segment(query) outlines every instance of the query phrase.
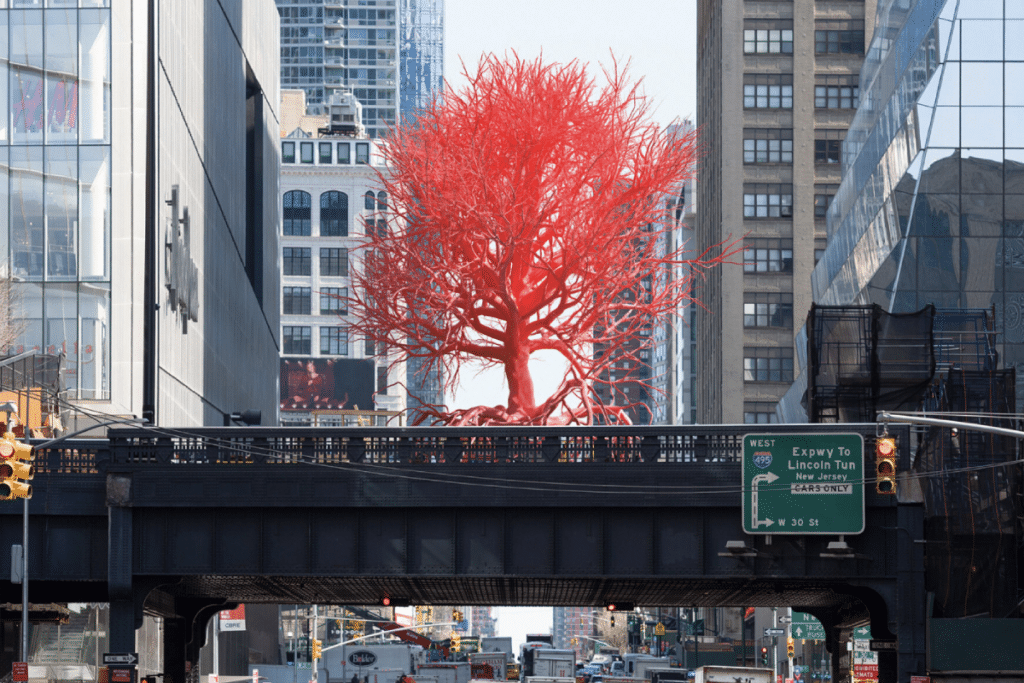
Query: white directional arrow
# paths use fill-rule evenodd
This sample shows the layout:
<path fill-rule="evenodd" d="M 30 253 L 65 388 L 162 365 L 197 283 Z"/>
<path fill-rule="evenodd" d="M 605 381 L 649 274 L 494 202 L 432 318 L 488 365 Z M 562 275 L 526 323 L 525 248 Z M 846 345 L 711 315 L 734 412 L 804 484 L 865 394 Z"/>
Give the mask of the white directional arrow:
<path fill-rule="evenodd" d="M 797 638 L 801 638 L 802 636 L 803 631 L 802 627 L 798 626 L 794 629 Z"/>
<path fill-rule="evenodd" d="M 778 475 L 771 472 L 761 474 L 755 475 L 752 480 L 751 506 L 752 512 L 751 528 L 756 529 L 760 526 L 771 526 L 774 522 L 772 519 L 758 520 L 758 485 L 763 482 L 769 484 L 779 479 Z"/>

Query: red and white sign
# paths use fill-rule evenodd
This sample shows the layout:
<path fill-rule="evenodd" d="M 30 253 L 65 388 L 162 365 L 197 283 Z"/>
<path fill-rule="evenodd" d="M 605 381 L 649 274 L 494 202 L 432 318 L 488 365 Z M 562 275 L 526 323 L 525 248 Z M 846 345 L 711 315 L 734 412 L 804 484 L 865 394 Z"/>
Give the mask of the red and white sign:
<path fill-rule="evenodd" d="M 133 683 L 133 675 L 134 668 L 115 668 L 111 667 L 109 670 L 109 677 L 110 683 Z"/>
<path fill-rule="evenodd" d="M 930 676 L 917 676 L 911 675 L 911 683 L 931 683 Z"/>
<path fill-rule="evenodd" d="M 240 604 L 236 609 L 230 610 L 221 610 L 219 613 L 220 625 L 219 627 L 221 631 L 245 631 L 245 611 L 244 604 Z"/>
<path fill-rule="evenodd" d="M 29 681 L 28 670 L 28 666 L 27 662 L 13 662 L 12 669 L 13 681 L 21 683 Z"/>
<path fill-rule="evenodd" d="M 208 683 L 219 683 L 219 674 L 216 674 L 212 673 L 208 675 Z"/>
<path fill-rule="evenodd" d="M 877 679 L 878 675 L 878 664 L 854 664 L 854 677 L 860 679 Z"/>
<path fill-rule="evenodd" d="M 252 672 L 252 683 L 258 683 L 259 681 L 259 670 L 254 668 Z"/>

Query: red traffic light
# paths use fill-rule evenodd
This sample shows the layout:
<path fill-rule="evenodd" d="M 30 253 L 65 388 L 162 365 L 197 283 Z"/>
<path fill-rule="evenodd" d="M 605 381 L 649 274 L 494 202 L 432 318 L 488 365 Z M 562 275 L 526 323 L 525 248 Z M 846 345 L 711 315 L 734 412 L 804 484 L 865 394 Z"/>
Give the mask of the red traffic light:
<path fill-rule="evenodd" d="M 381 604 L 384 606 L 390 606 L 391 602 L 390 598 L 385 596 L 381 600 Z"/>
<path fill-rule="evenodd" d="M 634 608 L 634 603 L 630 602 L 619 602 L 615 603 L 609 603 L 606 607 L 608 611 L 632 611 Z"/>

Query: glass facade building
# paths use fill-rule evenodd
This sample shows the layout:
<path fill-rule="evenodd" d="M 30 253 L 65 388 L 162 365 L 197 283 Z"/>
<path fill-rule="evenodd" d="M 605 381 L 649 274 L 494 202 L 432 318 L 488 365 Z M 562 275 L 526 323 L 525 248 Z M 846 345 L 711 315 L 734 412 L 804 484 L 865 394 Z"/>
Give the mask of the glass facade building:
<path fill-rule="evenodd" d="M 0 248 L 6 276 L 12 279 L 12 299 L 23 312 L 18 338 L 5 352 L 18 353 L 34 349 L 53 354 L 65 353 L 65 384 L 70 398 L 105 399 L 110 395 L 111 93 L 111 19 L 108 0 L 47 0 L 0 0 L 0 95 L 7 104 L 0 108 Z"/>
<path fill-rule="evenodd" d="M 812 276 L 813 300 L 820 305 L 877 304 L 892 313 L 917 311 L 930 303 L 941 309 L 991 309 L 995 313 L 997 350 L 1004 367 L 1024 370 L 1024 92 L 1024 47 L 1018 39 L 1024 29 L 1024 3 L 995 0 L 890 0 L 879 3 L 875 37 L 861 73 L 861 103 L 843 147 L 843 179 L 828 210 L 828 245 Z M 780 403 L 779 418 L 790 423 L 805 420 L 799 404 L 806 380 L 803 376 Z M 806 350 L 806 330 L 796 347 Z M 1024 403 L 1018 378 L 1017 407 Z"/>
<path fill-rule="evenodd" d="M 304 89 L 310 114 L 325 113 L 333 92 L 352 92 L 362 105 L 362 119 L 367 135 L 382 137 L 401 114 L 424 105 L 443 85 L 443 0 L 276 0 L 280 17 L 281 45 L 281 88 Z"/>

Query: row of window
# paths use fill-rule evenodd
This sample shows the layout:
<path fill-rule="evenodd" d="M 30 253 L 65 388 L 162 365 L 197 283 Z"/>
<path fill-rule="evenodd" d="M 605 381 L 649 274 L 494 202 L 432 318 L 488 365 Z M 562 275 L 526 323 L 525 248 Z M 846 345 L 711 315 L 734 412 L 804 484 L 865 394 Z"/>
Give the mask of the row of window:
<path fill-rule="evenodd" d="M 744 185 L 744 218 L 791 218 L 793 214 L 792 206 L 793 200 L 792 184 L 767 184 L 749 183 Z"/>
<path fill-rule="evenodd" d="M 744 164 L 793 163 L 793 149 L 792 129 L 745 129 L 743 142 Z M 814 160 L 816 164 L 837 164 L 841 162 L 842 143 L 846 130 L 836 129 L 820 129 L 815 131 Z"/>
<path fill-rule="evenodd" d="M 291 163 L 314 164 L 314 148 L 318 152 L 316 159 L 318 164 L 330 164 L 335 163 L 349 166 L 352 162 L 351 151 L 351 142 L 339 142 L 321 141 L 315 144 L 311 141 L 298 143 L 298 162 L 296 155 L 296 143 L 292 141 L 282 141 L 282 163 Z M 369 142 L 356 142 L 355 147 L 355 164 L 370 164 L 370 147 Z"/>
<path fill-rule="evenodd" d="M 752 19 L 745 22 L 743 50 L 745 54 L 792 54 L 794 46 L 793 20 L 760 20 Z M 820 54 L 863 54 L 865 43 L 864 21 L 818 21 L 815 33 L 815 53 Z"/>
<path fill-rule="evenodd" d="M 320 355 L 339 356 L 349 356 L 349 328 L 344 326 L 320 326 L 318 331 Z M 283 354 L 290 355 L 294 354 L 309 356 L 312 352 L 313 327 L 309 326 L 286 326 L 282 326 L 282 342 Z M 368 342 L 367 346 L 372 356 L 372 342 Z"/>
<path fill-rule="evenodd" d="M 310 193 L 300 190 L 293 190 L 283 194 L 282 231 L 285 236 L 311 236 L 312 217 L 312 202 Z M 338 191 L 329 191 L 321 194 L 320 201 L 320 228 L 319 235 L 324 236 L 343 237 L 348 236 L 348 194 Z M 387 212 L 387 194 L 383 191 L 375 192 L 367 191 L 364 196 L 364 209 L 368 211 Z M 386 221 L 382 218 L 375 221 L 379 232 L 386 230 Z"/>
<path fill-rule="evenodd" d="M 320 252 L 319 265 L 319 273 L 321 277 L 348 277 L 348 250 L 343 248 L 321 248 Z M 304 248 L 284 247 L 283 259 L 284 263 L 283 274 L 287 276 L 311 276 L 311 263 L 310 250 Z"/>
<path fill-rule="evenodd" d="M 791 109 L 793 105 L 793 74 L 745 74 L 743 87 L 744 109 Z M 818 109 L 856 109 L 859 104 L 859 86 L 856 76 L 820 76 L 814 90 L 814 106 Z"/>
<path fill-rule="evenodd" d="M 793 382 L 794 358 L 793 347 L 745 347 L 744 352 L 744 382 Z"/>

